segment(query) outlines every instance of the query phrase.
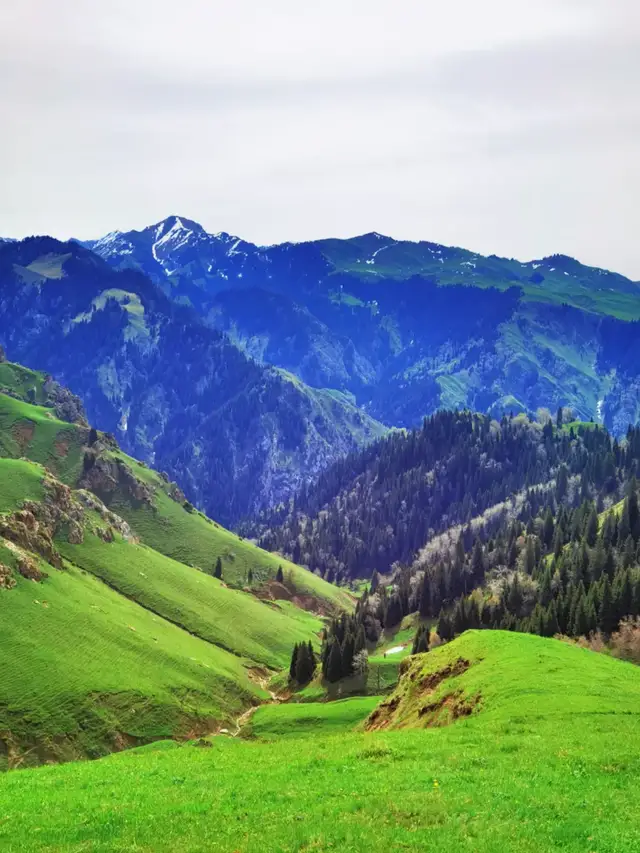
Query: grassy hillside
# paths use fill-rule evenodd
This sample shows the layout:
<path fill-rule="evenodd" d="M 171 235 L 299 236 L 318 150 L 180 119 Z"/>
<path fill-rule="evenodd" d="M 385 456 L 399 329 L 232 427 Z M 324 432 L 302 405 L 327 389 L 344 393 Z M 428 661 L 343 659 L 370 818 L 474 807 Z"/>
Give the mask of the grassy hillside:
<path fill-rule="evenodd" d="M 251 736 L 266 740 L 295 737 L 314 737 L 319 735 L 344 733 L 352 730 L 368 716 L 379 703 L 380 697 L 368 696 L 344 699 L 332 702 L 280 704 L 266 705 L 257 709 L 252 715 L 249 723 L 242 733 L 246 736 Z"/>
<path fill-rule="evenodd" d="M 72 545 L 62 540 L 58 543 L 61 551 L 74 564 L 100 578 L 117 591 L 152 612 L 198 636 L 251 662 L 277 668 L 288 666 L 293 644 L 318 633 L 323 625 L 317 617 L 299 609 L 260 601 L 250 594 L 228 588 L 215 578 L 162 555 L 148 547 L 125 541 L 119 537 L 113 543 L 106 543 L 96 536 L 87 534 L 82 544 Z"/>
<path fill-rule="evenodd" d="M 225 529 L 188 505 L 169 496 L 172 486 L 156 472 L 108 444 L 97 444 L 99 459 L 122 462 L 135 478 L 148 486 L 152 497 L 150 501 L 141 501 L 129 490 L 118 487 L 106 494 L 97 492 L 111 509 L 131 524 L 135 533 L 143 542 L 161 553 L 178 561 L 212 572 L 219 556 L 223 564 L 223 580 L 229 585 L 243 588 L 247 583 L 250 570 L 253 576 L 252 588 L 257 592 L 266 583 L 275 579 L 279 566 L 284 570 L 285 586 L 271 591 L 276 598 L 293 597 L 306 608 L 324 611 L 352 606 L 351 598 L 343 591 L 285 559 L 260 549 Z M 83 474 L 83 456 L 86 451 L 89 432 L 86 427 L 59 420 L 51 409 L 0 393 L 0 457 L 27 458 L 45 465 L 59 480 L 75 487 Z M 36 389 L 35 397 L 43 397 L 44 375 L 10 363 L 1 363 L 0 368 L 0 385 L 15 393 L 29 395 L 29 389 Z"/>
<path fill-rule="evenodd" d="M 5 755 L 0 747 L 0 767 L 82 757 L 93 757 L 143 741 L 210 731 L 239 714 L 248 701 L 258 701 L 262 691 L 251 682 L 239 658 L 172 625 L 110 589 L 90 575 L 71 567 L 62 572 L 45 566 L 50 576 L 39 586 L 20 577 L 14 590 L 0 590 L 0 644 L 2 648 L 2 673 L 0 679 L 0 741 L 6 745 Z"/>
<path fill-rule="evenodd" d="M 154 471 L 118 451 L 110 456 L 122 459 L 140 479 L 150 485 L 154 492 L 153 504 L 148 504 L 133 500 L 121 492 L 115 495 L 109 506 L 129 522 L 142 541 L 159 552 L 183 563 L 199 567 L 206 571 L 212 571 L 219 556 L 223 562 L 223 581 L 231 586 L 246 586 L 250 570 L 253 575 L 253 588 L 257 589 L 264 583 L 275 578 L 278 568 L 282 566 L 286 585 L 294 595 L 313 597 L 320 608 L 350 607 L 353 601 L 346 592 L 283 558 L 259 548 L 214 522 L 198 511 L 190 511 L 168 495 L 169 485 Z"/>
<path fill-rule="evenodd" d="M 275 850 L 348 850 L 354 853 L 380 853 L 391 850 L 492 853 L 585 853 L 617 853 L 640 846 L 640 800 L 636 788 L 640 765 L 640 669 L 557 641 L 507 633 L 473 632 L 430 654 L 422 662 L 430 673 L 460 657 L 472 661 L 463 689 L 483 696 L 476 713 L 444 728 L 391 730 L 364 733 L 312 734 L 287 743 L 216 739 L 210 749 L 190 747 L 125 754 L 96 762 L 11 774 L 0 781 L 3 810 L 0 846 L 9 853 L 28 851 L 153 851 L 266 853 Z M 47 803 L 45 809 L 34 809 L 33 803 Z"/>
<path fill-rule="evenodd" d="M 348 595 L 305 571 L 236 537 L 198 512 L 160 475 L 121 453 L 109 437 L 92 434 L 86 424 L 61 421 L 55 414 L 45 377 L 4 362 L 0 378 L 7 393 L 0 393 L 0 644 L 4 660 L 0 675 L 0 768 L 97 755 L 156 739 L 209 733 L 234 722 L 248 705 L 269 697 L 262 686 L 271 671 L 287 668 L 294 643 L 317 639 L 323 621 L 311 611 L 328 612 L 351 603 Z M 218 556 L 223 561 L 223 582 L 210 576 Z M 280 564 L 284 573 L 284 583 L 274 582 Z M 12 516 L 29 500 L 28 512 Z M 251 589 L 240 590 L 252 573 Z"/>
<path fill-rule="evenodd" d="M 501 631 L 468 631 L 457 640 L 424 655 L 418 655 L 409 659 L 397 689 L 369 718 L 367 725 L 370 729 L 412 728 L 445 725 L 461 717 L 478 714 L 481 725 L 520 718 L 562 719 L 571 715 L 640 714 L 640 669 L 554 640 Z"/>
<path fill-rule="evenodd" d="M 59 479 L 68 484 L 74 484 L 80 474 L 82 462 L 82 449 L 88 434 L 88 429 L 59 420 L 50 408 L 30 404 L 0 393 L 0 455 L 17 458 L 24 457 L 47 466 Z"/>

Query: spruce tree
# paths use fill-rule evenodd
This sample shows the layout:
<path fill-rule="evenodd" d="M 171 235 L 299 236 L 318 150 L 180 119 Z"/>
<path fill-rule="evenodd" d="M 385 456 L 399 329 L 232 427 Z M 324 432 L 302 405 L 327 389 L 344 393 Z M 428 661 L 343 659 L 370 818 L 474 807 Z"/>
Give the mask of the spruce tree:
<path fill-rule="evenodd" d="M 342 657 L 340 645 L 334 640 L 329 651 L 326 668 L 326 677 L 329 682 L 334 683 L 340 680 L 342 676 Z"/>
<path fill-rule="evenodd" d="M 589 624 L 586 607 L 586 598 L 583 593 L 581 597 L 579 598 L 575 608 L 573 623 L 571 629 L 571 634 L 574 636 L 582 636 L 587 635 L 589 626 Z"/>
<path fill-rule="evenodd" d="M 588 518 L 585 533 L 585 537 L 587 544 L 591 547 L 595 546 L 599 528 L 599 519 L 595 507 L 592 508 Z"/>
<path fill-rule="evenodd" d="M 452 639 L 453 635 L 452 627 L 449 619 L 444 610 L 441 610 L 438 621 L 437 628 L 437 634 L 444 643 Z"/>
<path fill-rule="evenodd" d="M 279 565 L 276 574 L 276 581 L 281 584 L 284 583 L 284 575 L 283 570 L 281 565 Z"/>
<path fill-rule="evenodd" d="M 349 632 L 346 635 L 343 643 L 341 657 L 341 669 L 343 677 L 352 674 L 353 670 L 354 647 L 355 647 L 353 634 Z"/>
<path fill-rule="evenodd" d="M 544 518 L 542 534 L 543 541 L 546 547 L 550 548 L 553 542 L 555 529 L 553 514 L 550 507 L 548 507 Z"/>
<path fill-rule="evenodd" d="M 567 493 L 568 487 L 568 468 L 563 464 L 559 467 L 556 479 L 556 498 L 558 502 L 561 502 Z"/>
<path fill-rule="evenodd" d="M 299 645 L 295 643 L 292 653 L 289 672 L 289 676 L 292 681 L 296 679 L 296 667 L 299 649 Z"/>
<path fill-rule="evenodd" d="M 314 673 L 315 665 L 312 650 L 310 650 L 307 644 L 303 643 L 299 647 L 296 661 L 295 674 L 295 680 L 301 685 L 308 683 Z"/>
<path fill-rule="evenodd" d="M 214 573 L 214 577 L 218 579 L 222 579 L 222 561 L 220 556 L 218 556 L 215 566 Z"/>

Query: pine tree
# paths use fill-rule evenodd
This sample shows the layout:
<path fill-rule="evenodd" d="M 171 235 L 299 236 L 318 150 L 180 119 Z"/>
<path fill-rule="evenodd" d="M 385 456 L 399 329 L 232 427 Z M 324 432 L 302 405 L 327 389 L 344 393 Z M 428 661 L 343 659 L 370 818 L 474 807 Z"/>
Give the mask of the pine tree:
<path fill-rule="evenodd" d="M 527 574 L 531 575 L 535 567 L 535 554 L 534 552 L 533 537 L 528 535 L 526 545 L 524 563 L 524 569 Z"/>
<path fill-rule="evenodd" d="M 563 464 L 559 467 L 556 479 L 556 498 L 560 503 L 567 494 L 568 486 L 568 468 Z"/>
<path fill-rule="evenodd" d="M 571 629 L 571 634 L 574 636 L 582 636 L 587 635 L 589 626 L 589 624 L 586 607 L 586 598 L 583 593 L 576 604 L 573 622 Z"/>
<path fill-rule="evenodd" d="M 355 647 L 353 633 L 352 635 L 350 632 L 346 634 L 341 651 L 341 666 L 342 676 L 345 677 L 353 673 L 353 668 L 354 649 Z"/>
<path fill-rule="evenodd" d="M 281 565 L 279 565 L 276 574 L 276 582 L 283 584 L 284 582 L 284 575 L 283 570 Z"/>
<path fill-rule="evenodd" d="M 477 582 L 481 582 L 484 577 L 485 569 L 484 557 L 482 545 L 479 539 L 477 539 L 474 546 L 471 562 L 471 568 L 473 579 Z"/>
<path fill-rule="evenodd" d="M 453 633 L 451 623 L 447 615 L 444 610 L 441 610 L 438 621 L 437 628 L 437 634 L 443 642 L 447 642 L 453 638 Z"/>
<path fill-rule="evenodd" d="M 599 526 L 599 519 L 595 507 L 592 507 L 591 511 L 587 520 L 585 535 L 586 542 L 590 547 L 594 547 L 596 542 Z"/>
<path fill-rule="evenodd" d="M 247 576 L 247 585 L 250 586 L 253 584 L 253 569 L 249 568 Z"/>
<path fill-rule="evenodd" d="M 518 578 L 518 574 L 514 573 L 512 584 L 509 588 L 506 603 L 508 609 L 515 617 L 519 616 L 523 600 Z"/>
<path fill-rule="evenodd" d="M 215 566 L 214 573 L 214 577 L 218 579 L 222 579 L 222 561 L 220 556 L 218 556 Z"/>
<path fill-rule="evenodd" d="M 371 577 L 370 586 L 370 594 L 374 594 L 377 590 L 380 582 L 379 573 L 375 570 L 374 570 Z"/>
<path fill-rule="evenodd" d="M 315 659 L 312 648 L 308 644 L 302 643 L 298 649 L 295 668 L 295 679 L 299 685 L 308 683 L 313 675 L 315 668 Z"/>
<path fill-rule="evenodd" d="M 293 650 L 291 658 L 289 673 L 290 680 L 292 681 L 296 679 L 296 667 L 299 649 L 299 645 L 295 643 Z"/>
<path fill-rule="evenodd" d="M 431 580 L 427 571 L 425 571 L 421 587 L 419 609 L 420 619 L 426 619 L 432 615 L 432 607 L 431 603 L 432 595 L 431 588 L 432 590 Z"/>
<path fill-rule="evenodd" d="M 551 508 L 548 507 L 544 518 L 542 534 L 543 541 L 546 547 L 550 548 L 553 542 L 555 529 L 555 525 L 553 515 Z"/>
<path fill-rule="evenodd" d="M 329 682 L 334 683 L 340 680 L 342 676 L 342 659 L 341 648 L 337 641 L 334 641 L 331 646 L 328 656 L 325 675 Z"/>
<path fill-rule="evenodd" d="M 412 649 L 412 654 L 418 654 L 426 652 L 429 650 L 430 640 L 430 633 L 428 627 L 424 625 L 419 626 L 414 638 Z"/>

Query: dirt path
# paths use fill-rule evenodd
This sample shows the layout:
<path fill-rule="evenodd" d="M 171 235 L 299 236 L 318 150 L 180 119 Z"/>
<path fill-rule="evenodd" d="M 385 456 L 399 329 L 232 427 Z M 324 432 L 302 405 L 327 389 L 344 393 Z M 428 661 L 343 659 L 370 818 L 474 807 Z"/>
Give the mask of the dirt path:
<path fill-rule="evenodd" d="M 252 706 L 242 713 L 235 721 L 235 731 L 227 729 L 223 729 L 217 734 L 237 737 L 256 711 L 265 705 L 280 704 L 284 701 L 284 697 L 280 696 L 269 688 L 270 674 L 259 670 L 249 670 L 248 674 L 251 681 L 252 681 L 270 694 L 270 699 L 259 704 Z"/>

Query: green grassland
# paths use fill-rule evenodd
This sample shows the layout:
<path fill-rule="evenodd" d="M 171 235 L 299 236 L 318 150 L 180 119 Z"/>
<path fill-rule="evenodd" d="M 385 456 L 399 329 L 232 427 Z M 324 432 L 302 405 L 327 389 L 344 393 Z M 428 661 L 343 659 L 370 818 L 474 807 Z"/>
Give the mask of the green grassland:
<path fill-rule="evenodd" d="M 243 736 L 251 736 L 266 740 L 271 740 L 283 737 L 306 737 L 351 731 L 369 715 L 380 701 L 380 697 L 368 696 L 350 698 L 331 702 L 274 704 L 261 706 L 253 713 L 247 726 L 242 732 Z"/>
<path fill-rule="evenodd" d="M 467 672 L 435 688 L 441 692 L 461 690 L 467 697 L 481 696 L 473 714 L 445 727 L 390 729 L 349 733 L 338 727 L 335 734 L 320 730 L 285 742 L 216 738 L 209 749 L 191 747 L 147 749 L 94 762 L 29 770 L 0 779 L 0 847 L 8 853 L 39 851 L 165 853 L 307 851 L 347 851 L 351 853 L 382 853 L 390 850 L 491 853 L 623 853 L 640 847 L 640 796 L 636 785 L 640 764 L 640 668 L 557 641 L 526 635 L 484 631 L 470 633 L 416 660 L 427 678 L 460 659 L 471 662 Z M 411 690 L 400 685 L 407 712 L 417 703 L 432 701 L 427 691 L 419 697 L 414 683 Z"/>
<path fill-rule="evenodd" d="M 250 681 L 240 658 L 190 635 L 113 591 L 92 576 L 73 567 L 60 571 L 44 565 L 49 577 L 41 585 L 21 578 L 14 590 L 0 590 L 0 647 L 2 651 L 2 673 L 0 679 L 0 733 L 10 732 L 8 754 L 0 755 L 0 767 L 98 755 L 136 742 L 187 734 L 192 731 L 209 731 L 238 715 L 247 702 L 258 701 L 263 692 Z"/>
<path fill-rule="evenodd" d="M 134 538 L 113 531 L 114 541 L 96 534 L 108 523 L 94 510 L 84 510 L 84 540 L 70 545 L 66 522 L 60 526 L 54 543 L 67 562 L 63 572 L 43 563 L 24 541 L 18 546 L 0 538 L 0 561 L 15 573 L 16 587 L 0 590 L 0 768 L 95 756 L 152 740 L 207 734 L 225 725 L 232 727 L 247 707 L 269 697 L 263 686 L 274 672 L 287 668 L 294 643 L 311 640 L 317 643 L 322 621 L 311 609 L 325 613 L 352 606 L 351 596 L 301 568 L 265 552 L 220 527 L 186 504 L 169 496 L 172 487 L 160 475 L 101 441 L 92 447 L 109 464 L 117 457 L 148 488 L 148 499 L 136 500 L 124 477 L 111 495 L 110 508 L 132 525 Z M 0 393 L 0 513 L 12 513 L 26 501 L 54 500 L 43 488 L 44 477 L 51 473 L 74 489 L 81 478 L 90 430 L 58 420 L 51 409 Z M 3 363 L 1 386 L 22 397 L 42 399 L 43 376 Z M 18 555 L 40 565 L 48 576 L 40 584 L 18 575 Z M 223 582 L 210 576 L 219 555 L 223 562 Z M 284 568 L 284 584 L 273 584 L 279 564 Z M 252 571 L 251 589 L 241 589 Z M 16 527 L 10 535 L 23 536 Z"/>
<path fill-rule="evenodd" d="M 155 492 L 153 506 L 133 501 L 125 495 L 117 495 L 110 506 L 115 512 L 128 521 L 144 543 L 165 555 L 207 571 L 212 571 L 219 556 L 223 564 L 223 580 L 231 586 L 242 587 L 247 586 L 249 570 L 253 573 L 253 587 L 257 589 L 262 583 L 275 578 L 279 566 L 282 566 L 286 584 L 294 592 L 315 597 L 326 607 L 344 608 L 352 606 L 352 599 L 346 592 L 328 583 L 321 578 L 276 555 L 258 548 L 250 542 L 227 530 L 197 511 L 189 511 L 167 495 L 167 485 L 157 473 L 122 453 L 111 454 L 122 458 L 137 477 L 152 486 Z"/>
<path fill-rule="evenodd" d="M 407 279 L 415 275 L 431 277 L 444 286 L 470 285 L 483 288 L 491 287 L 503 290 L 516 286 L 522 289 L 525 302 L 561 305 L 566 304 L 594 313 L 609 315 L 624 320 L 640 320 L 640 287 L 622 276 L 588 267 L 570 259 L 546 259 L 545 264 L 523 264 L 518 261 L 504 258 L 479 256 L 468 250 L 420 242 L 398 241 L 373 235 L 365 235 L 349 240 L 320 240 L 318 246 L 337 272 L 354 274 L 363 279 Z M 545 278 L 539 283 L 531 282 L 531 275 L 539 266 Z"/>
<path fill-rule="evenodd" d="M 61 480 L 70 486 L 75 483 L 81 472 L 83 444 L 86 440 L 88 429 L 59 420 L 51 409 L 22 401 L 0 393 L 0 456 L 17 458 L 24 457 L 44 465 Z"/>
<path fill-rule="evenodd" d="M 0 512 L 11 512 L 19 508 L 25 500 L 41 501 L 43 497 L 43 491 L 42 482 L 44 474 L 44 470 L 38 466 L 25 460 L 0 458 Z"/>
<path fill-rule="evenodd" d="M 1 362 L 0 367 L 0 389 L 11 391 L 26 400 L 31 399 L 33 403 L 43 404 L 47 398 L 44 389 L 45 377 L 42 373 L 28 369 L 21 365 L 9 362 Z"/>
<path fill-rule="evenodd" d="M 276 668 L 288 666 L 293 645 L 317 635 L 323 625 L 315 615 L 295 608 L 283 608 L 277 603 L 263 602 L 248 593 L 228 588 L 215 578 L 162 555 L 146 546 L 124 541 L 119 536 L 113 543 L 106 543 L 88 532 L 82 545 L 72 545 L 62 540 L 56 544 L 68 560 L 99 578 L 126 597 L 135 601 L 148 610 L 213 644 L 229 650 L 250 662 Z"/>

